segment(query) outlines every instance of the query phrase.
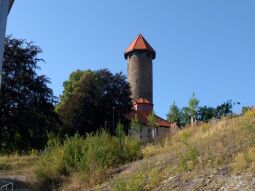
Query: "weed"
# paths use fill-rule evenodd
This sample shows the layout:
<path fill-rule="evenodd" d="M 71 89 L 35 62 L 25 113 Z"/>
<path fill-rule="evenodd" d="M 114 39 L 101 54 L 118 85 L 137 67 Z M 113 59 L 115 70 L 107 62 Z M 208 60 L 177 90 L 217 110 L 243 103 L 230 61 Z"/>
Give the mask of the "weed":
<path fill-rule="evenodd" d="M 197 162 L 198 156 L 199 154 L 197 149 L 194 147 L 190 145 L 187 145 L 187 151 L 183 154 L 180 155 L 180 163 L 179 163 L 181 170 L 187 171 L 189 170 L 193 170 L 195 167 L 198 161 Z"/>
<path fill-rule="evenodd" d="M 119 179 L 114 182 L 113 190 L 116 191 L 143 191 L 145 186 L 145 182 L 144 177 L 142 173 L 139 173 L 135 175 L 130 177 L 126 178 L 123 177 Z"/>
<path fill-rule="evenodd" d="M 0 170 L 7 170 L 11 168 L 12 167 L 8 164 L 7 163 L 5 160 L 0 160 Z"/>
<path fill-rule="evenodd" d="M 251 147 L 253 148 L 249 148 L 247 151 L 240 153 L 238 153 L 234 159 L 234 160 L 231 165 L 232 169 L 234 173 L 239 173 L 248 169 L 251 169 L 253 172 L 255 169 L 255 147 Z"/>
<path fill-rule="evenodd" d="M 75 171 L 83 175 L 79 176 L 90 185 L 94 185 L 99 183 L 107 177 L 107 169 L 118 166 L 125 163 L 130 162 L 139 158 L 142 156 L 141 149 L 138 140 L 124 136 L 124 135 L 119 128 L 118 137 L 115 137 L 110 135 L 104 131 L 89 135 L 85 138 L 76 135 L 73 137 L 66 139 L 63 144 L 58 144 L 58 142 L 53 141 L 54 144 L 50 144 L 50 145 L 40 157 L 37 164 L 37 171 L 36 173 L 38 177 L 51 182 L 59 182 L 60 177 L 63 175 L 67 175 L 72 172 Z"/>
<path fill-rule="evenodd" d="M 36 174 L 42 181 L 49 182 L 58 182 L 61 176 L 67 173 L 66 168 L 66 164 L 64 160 L 64 152 L 62 148 L 60 147 L 56 147 L 46 150 L 44 153 L 39 159 L 37 165 Z"/>
<path fill-rule="evenodd" d="M 187 143 L 188 139 L 191 137 L 192 133 L 192 129 L 190 128 L 186 128 L 188 129 L 184 129 L 179 135 L 180 139 L 180 142 Z"/>
<path fill-rule="evenodd" d="M 255 110 L 253 109 L 248 111 L 247 111 L 241 119 L 240 121 L 243 128 L 250 130 L 255 128 Z"/>
<path fill-rule="evenodd" d="M 202 129 L 203 133 L 205 133 L 209 131 L 210 129 L 210 125 L 208 124 L 202 124 L 200 128 Z"/>

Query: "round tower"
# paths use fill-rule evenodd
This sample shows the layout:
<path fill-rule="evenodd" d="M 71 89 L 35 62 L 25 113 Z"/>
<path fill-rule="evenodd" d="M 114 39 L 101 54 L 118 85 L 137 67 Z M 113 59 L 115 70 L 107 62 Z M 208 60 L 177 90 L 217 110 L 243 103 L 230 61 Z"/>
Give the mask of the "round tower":
<path fill-rule="evenodd" d="M 152 60 L 156 58 L 156 53 L 154 50 L 141 34 L 140 33 L 137 37 L 124 52 L 124 56 L 127 61 L 128 68 L 127 69 L 127 74 L 128 82 L 130 83 L 131 87 L 132 99 L 137 99 L 142 98 L 146 99 L 150 101 L 150 103 L 153 103 L 153 71 Z"/>

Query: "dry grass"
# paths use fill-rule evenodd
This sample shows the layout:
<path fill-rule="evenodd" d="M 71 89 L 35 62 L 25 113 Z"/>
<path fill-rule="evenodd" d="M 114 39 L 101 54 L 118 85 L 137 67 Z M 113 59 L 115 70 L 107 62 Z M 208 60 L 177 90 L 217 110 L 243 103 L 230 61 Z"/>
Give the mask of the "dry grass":
<path fill-rule="evenodd" d="M 149 162 L 145 161 L 141 163 L 140 168 L 137 172 L 131 173 L 125 173 L 112 180 L 111 185 L 113 190 L 116 191 L 123 191 L 121 190 L 130 191 L 151 190 L 160 185 L 161 182 L 171 175 L 172 171 L 172 167 L 168 165 L 163 164 L 163 165 L 157 162 Z"/>
<path fill-rule="evenodd" d="M 4 175 L 5 174 L 24 174 L 28 173 L 30 174 L 34 172 L 35 167 L 35 163 L 38 157 L 35 155 L 27 155 L 21 156 L 17 154 L 13 154 L 15 155 L 4 156 L 0 156 L 0 174 Z"/>
<path fill-rule="evenodd" d="M 253 148 L 249 148 L 247 151 L 240 153 L 238 153 L 234 159 L 234 160 L 231 164 L 231 166 L 233 170 L 233 172 L 238 174 L 239 173 L 246 171 L 249 171 L 254 172 L 255 170 L 255 147 L 251 147 Z"/>
<path fill-rule="evenodd" d="M 111 180 L 107 180 L 111 189 L 116 190 L 152 190 L 160 185 L 164 180 L 177 175 L 184 179 L 189 179 L 199 175 L 200 173 L 209 169 L 216 169 L 224 167 L 231 167 L 234 173 L 255 172 L 255 109 L 247 112 L 244 116 L 231 118 L 226 118 L 216 122 L 212 122 L 205 124 L 201 124 L 196 127 L 188 127 L 167 138 L 155 145 L 151 144 L 144 147 L 142 152 L 144 157 L 142 161 L 130 165 L 134 170 L 128 170 L 120 173 L 114 174 Z M 14 155 L 10 156 L 4 156 L 0 157 L 0 174 L 10 173 L 15 174 L 35 173 L 35 162 L 37 159 L 37 155 L 21 156 Z M 81 190 L 87 187 L 84 182 L 83 173 L 71 172 L 70 176 L 64 180 L 63 188 L 66 190 Z"/>
<path fill-rule="evenodd" d="M 149 158 L 156 155 L 161 153 L 164 152 L 165 146 L 166 145 L 162 146 L 158 144 L 159 145 L 148 144 L 147 146 L 142 149 L 143 157 L 145 158 Z"/>
<path fill-rule="evenodd" d="M 246 170 L 255 171 L 255 109 L 247 112 L 244 116 L 223 119 L 217 122 L 216 121 L 204 124 L 194 127 L 188 127 L 165 139 L 163 144 L 157 145 L 149 145 L 142 150 L 145 157 L 144 161 L 149 161 L 153 158 L 157 160 L 162 164 L 157 166 L 148 163 L 144 169 L 142 166 L 135 172 L 118 176 L 114 180 L 113 186 L 115 190 L 128 190 L 128 188 L 139 190 L 150 190 L 157 187 L 166 177 L 173 176 L 177 174 L 183 177 L 195 176 L 205 169 L 216 169 L 228 166 L 232 167 L 234 173 L 239 173 Z M 168 160 L 164 160 L 159 156 L 167 156 Z M 140 189 L 141 184 L 143 189 Z M 158 163 L 155 160 L 154 163 Z"/>
<path fill-rule="evenodd" d="M 37 154 L 33 153 L 32 154 L 26 155 L 20 155 L 16 154 L 0 156 L 0 179 L 2 178 L 7 179 L 9 178 L 14 179 L 19 182 L 19 186 L 21 186 L 25 188 L 29 188 L 32 190 L 39 190 L 38 186 L 38 182 L 35 175 L 36 162 L 38 158 Z"/>

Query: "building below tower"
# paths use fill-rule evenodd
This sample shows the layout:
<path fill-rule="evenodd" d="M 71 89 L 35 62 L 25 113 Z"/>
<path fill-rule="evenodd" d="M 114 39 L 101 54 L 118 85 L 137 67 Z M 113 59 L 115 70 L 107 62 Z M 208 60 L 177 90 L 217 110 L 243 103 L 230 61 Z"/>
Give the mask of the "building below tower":
<path fill-rule="evenodd" d="M 173 124 L 167 121 L 153 113 L 153 104 L 152 104 L 146 99 L 140 98 L 136 100 L 133 100 L 133 109 L 130 113 L 126 114 L 126 120 L 127 118 L 130 122 L 133 120 L 137 120 L 139 123 L 139 132 L 138 132 L 132 128 L 132 123 L 130 128 L 129 129 L 129 135 L 134 136 L 134 135 L 138 136 L 141 141 L 144 142 L 153 141 L 161 138 L 165 136 L 169 135 L 177 130 L 178 130 L 178 125 L 177 127 L 176 123 Z M 153 124 L 151 124 L 150 118 L 153 114 L 153 118 L 154 116 Z"/>
<path fill-rule="evenodd" d="M 126 114 L 126 117 L 130 122 L 136 120 L 139 124 L 139 129 L 130 127 L 129 131 L 129 135 L 135 135 L 139 137 L 139 139 L 145 142 L 162 138 L 177 130 L 178 128 L 176 124 L 172 124 L 160 117 L 153 113 L 153 65 L 152 60 L 156 59 L 156 52 L 140 33 L 135 40 L 134 40 L 124 52 L 124 56 L 127 61 L 127 77 L 129 84 L 130 82 L 133 104 L 133 109 L 130 113 Z"/>

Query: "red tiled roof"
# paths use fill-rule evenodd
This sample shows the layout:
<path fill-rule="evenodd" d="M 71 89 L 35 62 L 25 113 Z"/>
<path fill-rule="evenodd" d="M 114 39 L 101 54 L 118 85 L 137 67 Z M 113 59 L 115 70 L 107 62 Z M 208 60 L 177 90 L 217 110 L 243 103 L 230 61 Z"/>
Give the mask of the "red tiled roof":
<path fill-rule="evenodd" d="M 158 125 L 158 126 L 162 127 L 160 126 L 165 127 L 170 127 L 173 125 L 171 123 L 163 119 L 158 116 L 156 116 Z"/>
<path fill-rule="evenodd" d="M 139 122 L 144 125 L 147 125 L 148 121 L 148 117 L 150 113 L 151 112 L 141 111 L 132 111 L 124 116 L 130 121 L 137 116 Z M 163 119 L 156 115 L 155 115 L 157 123 L 156 121 L 156 125 L 160 127 L 169 127 L 169 128 L 173 125 L 167 121 Z"/>
<path fill-rule="evenodd" d="M 156 56 L 156 52 L 155 51 L 151 46 L 140 33 L 137 37 L 129 46 L 125 51 L 124 54 L 125 58 L 127 58 L 127 54 L 133 51 L 138 50 L 143 51 L 147 51 L 151 53 L 152 53 L 152 54 L 154 60 Z"/>
<path fill-rule="evenodd" d="M 133 103 L 140 104 L 151 104 L 147 99 L 141 98 L 139 98 L 135 100 L 134 99 Z"/>

